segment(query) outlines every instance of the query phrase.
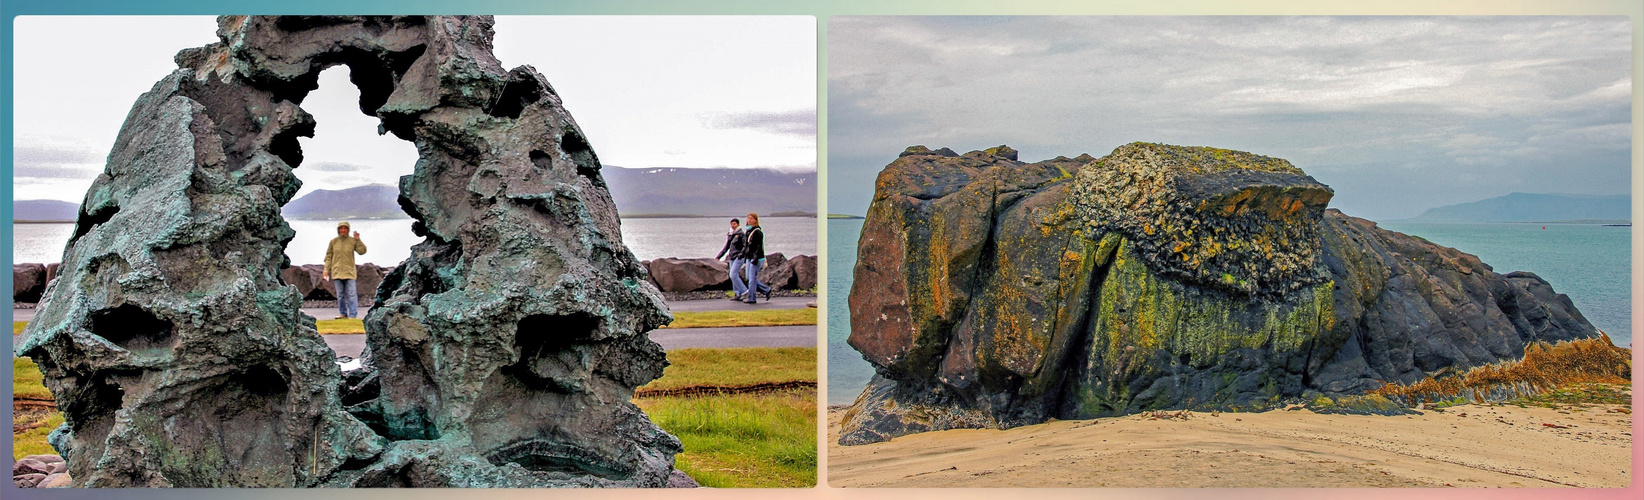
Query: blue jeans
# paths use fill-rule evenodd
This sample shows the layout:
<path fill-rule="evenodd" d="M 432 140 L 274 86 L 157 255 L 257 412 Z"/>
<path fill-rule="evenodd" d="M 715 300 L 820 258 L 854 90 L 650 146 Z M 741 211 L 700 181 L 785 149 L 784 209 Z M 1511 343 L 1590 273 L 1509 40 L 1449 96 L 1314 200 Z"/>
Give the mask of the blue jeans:
<path fill-rule="evenodd" d="M 729 261 L 729 277 L 733 291 L 736 297 L 741 297 L 746 293 L 747 289 L 745 282 L 742 278 L 743 268 L 748 261 L 744 259 L 733 259 Z"/>
<path fill-rule="evenodd" d="M 747 261 L 744 267 L 746 273 L 748 294 L 746 302 L 753 303 L 756 301 L 754 296 L 759 293 L 769 293 L 770 287 L 762 283 L 758 279 L 758 275 L 764 259 L 752 259 Z"/>
<path fill-rule="evenodd" d="M 333 279 L 334 289 L 335 287 L 340 316 L 351 318 L 358 316 L 357 305 L 358 300 L 356 279 Z"/>

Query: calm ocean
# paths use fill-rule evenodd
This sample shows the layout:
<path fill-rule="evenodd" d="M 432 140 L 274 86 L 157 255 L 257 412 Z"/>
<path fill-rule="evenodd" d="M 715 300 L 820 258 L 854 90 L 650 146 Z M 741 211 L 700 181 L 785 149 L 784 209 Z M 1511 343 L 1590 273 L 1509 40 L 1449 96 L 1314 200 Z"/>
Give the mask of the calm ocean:
<path fill-rule="evenodd" d="M 649 260 L 662 257 L 712 257 L 723 245 L 729 219 L 711 218 L 643 218 L 622 220 L 623 241 L 640 260 Z M 394 266 L 408 257 L 410 247 L 422 240 L 411 232 L 412 219 L 352 221 L 351 225 L 368 247 L 368 254 L 358 257 L 357 261 Z M 73 224 L 14 224 L 13 263 L 47 263 L 59 261 L 65 244 L 73 232 Z M 766 236 L 767 253 L 781 252 L 790 257 L 798 254 L 817 255 L 817 218 L 769 217 L 761 220 Z M 335 235 L 335 223 L 328 221 L 298 221 L 288 221 L 298 235 L 287 247 L 287 253 L 295 264 L 317 264 L 323 261 L 326 245 Z"/>
<path fill-rule="evenodd" d="M 1571 224 L 1466 224 L 1382 223 L 1383 228 L 1414 235 L 1476 255 L 1500 274 L 1521 270 L 1533 272 L 1549 282 L 1556 291 L 1568 295 L 1585 317 L 1620 346 L 1630 346 L 1630 228 Z M 828 405 L 852 404 L 873 374 L 872 367 L 844 342 L 849 335 L 848 297 L 863 220 L 830 220 L 828 250 L 828 320 Z"/>

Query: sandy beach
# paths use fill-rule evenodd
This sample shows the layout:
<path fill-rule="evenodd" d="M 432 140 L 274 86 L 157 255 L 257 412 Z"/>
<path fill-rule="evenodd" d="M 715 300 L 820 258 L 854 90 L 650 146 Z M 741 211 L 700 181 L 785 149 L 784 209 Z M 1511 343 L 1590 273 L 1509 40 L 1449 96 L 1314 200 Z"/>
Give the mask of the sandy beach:
<path fill-rule="evenodd" d="M 1501 405 L 1461 405 L 1416 415 L 1394 417 L 1320 414 L 1301 408 L 1255 413 L 1182 412 L 1170 418 L 1137 415 L 1082 421 L 1058 421 L 1006 430 L 954 430 L 910 435 L 882 443 L 850 447 L 837 445 L 842 408 L 829 409 L 828 485 L 835 487 L 1582 487 L 1616 488 L 1630 485 L 1632 416 L 1624 406 L 1606 405 L 1562 409 Z"/>

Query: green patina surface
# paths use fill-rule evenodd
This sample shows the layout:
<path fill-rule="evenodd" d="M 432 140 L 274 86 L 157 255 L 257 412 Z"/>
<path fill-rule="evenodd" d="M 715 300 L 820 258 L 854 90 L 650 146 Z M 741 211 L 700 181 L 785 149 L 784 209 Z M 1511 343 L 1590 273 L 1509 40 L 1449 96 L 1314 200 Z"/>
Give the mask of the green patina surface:
<path fill-rule="evenodd" d="M 1132 404 L 1131 388 L 1124 382 L 1135 376 L 1163 372 L 1158 359 L 1180 359 L 1197 368 L 1211 368 L 1226 354 L 1237 349 L 1270 349 L 1281 352 L 1301 351 L 1309 341 L 1334 326 L 1332 282 L 1312 286 L 1288 302 L 1271 305 L 1258 305 L 1216 294 L 1186 292 L 1147 269 L 1128 241 L 1120 241 L 1097 298 L 1098 310 L 1092 326 L 1091 356 L 1085 368 L 1090 375 L 1074 392 L 1082 415 L 1114 413 Z M 1169 406 L 1179 402 L 1160 393 L 1154 402 L 1139 402 L 1145 405 Z M 1264 392 L 1277 397 L 1277 381 L 1263 379 Z M 1231 387 L 1236 372 L 1222 373 L 1221 387 Z M 1103 243 L 1117 238 L 1111 234 Z"/>

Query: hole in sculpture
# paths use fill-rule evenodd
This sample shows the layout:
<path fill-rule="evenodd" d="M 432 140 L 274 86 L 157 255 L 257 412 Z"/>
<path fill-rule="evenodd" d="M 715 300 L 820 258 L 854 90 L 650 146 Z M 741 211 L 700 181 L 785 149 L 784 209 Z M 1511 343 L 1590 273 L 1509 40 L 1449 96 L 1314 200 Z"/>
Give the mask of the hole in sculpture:
<path fill-rule="evenodd" d="M 531 315 L 519 321 L 514 342 L 519 358 L 515 364 L 503 368 L 504 372 L 513 376 L 531 388 L 561 392 L 582 392 L 593 366 L 592 347 L 587 341 L 598 327 L 599 318 L 583 313 L 574 313 L 567 315 Z"/>
<path fill-rule="evenodd" d="M 168 348 L 175 345 L 175 340 L 172 335 L 173 324 L 134 304 L 127 303 L 114 308 L 101 309 L 88 315 L 90 322 L 89 329 L 92 333 L 128 350 L 136 350 L 156 348 Z"/>
<path fill-rule="evenodd" d="M 383 105 L 394 90 L 395 81 L 425 49 L 421 45 L 379 61 L 375 55 L 342 53 L 328 61 L 332 66 L 314 75 L 314 89 L 300 97 L 303 109 L 314 117 L 313 137 L 299 140 L 292 133 L 290 151 L 280 156 L 302 161 L 302 168 L 293 169 L 304 185 L 281 211 L 296 234 L 284 250 L 293 266 L 280 272 L 284 283 L 297 286 L 306 301 L 336 301 L 335 282 L 324 279 L 324 262 L 331 240 L 337 237 L 338 222 L 350 222 L 350 234 L 358 231 L 368 253 L 353 255 L 357 268 L 354 283 L 358 307 L 356 317 L 363 318 L 375 301 L 378 286 L 390 269 L 410 256 L 409 248 L 422 240 L 410 230 L 414 222 L 400 204 L 397 177 L 411 173 L 419 157 L 414 144 L 385 133 L 380 119 L 370 113 Z M 340 315 L 326 311 L 310 314 L 326 319 Z M 361 352 L 338 352 L 342 355 L 358 357 Z"/>
<path fill-rule="evenodd" d="M 83 210 L 78 214 L 73 239 L 76 240 L 88 233 L 93 228 L 98 225 L 108 222 L 113 216 L 119 212 L 119 206 L 108 205 L 97 209 L 89 213 Z"/>
<path fill-rule="evenodd" d="M 501 92 L 487 111 L 489 115 L 501 118 L 518 119 L 525 108 L 531 104 L 537 102 L 542 96 L 543 90 L 537 81 L 527 76 L 511 72 L 508 79 L 501 88 Z"/>

